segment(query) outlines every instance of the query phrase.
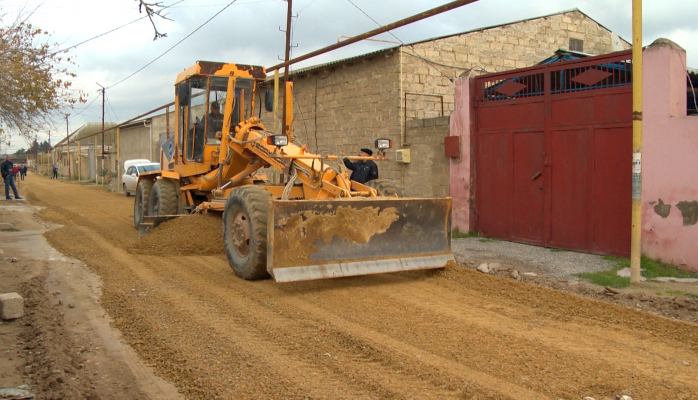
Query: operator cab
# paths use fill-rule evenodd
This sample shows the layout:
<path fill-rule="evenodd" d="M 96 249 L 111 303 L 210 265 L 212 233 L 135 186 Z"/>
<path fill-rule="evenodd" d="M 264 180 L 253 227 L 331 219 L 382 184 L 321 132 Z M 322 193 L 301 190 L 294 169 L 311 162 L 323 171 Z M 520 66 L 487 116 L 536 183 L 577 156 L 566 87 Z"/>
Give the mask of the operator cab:
<path fill-rule="evenodd" d="M 216 133 L 223 131 L 225 112 L 228 100 L 227 92 L 230 79 L 234 79 L 233 85 L 232 106 L 230 116 L 230 130 L 252 115 L 255 80 L 264 79 L 266 75 L 263 68 L 232 64 L 204 62 L 198 62 L 178 76 L 176 87 L 177 103 L 177 139 L 178 156 L 174 159 L 185 163 L 210 163 L 212 155 L 220 145 L 220 140 Z"/>

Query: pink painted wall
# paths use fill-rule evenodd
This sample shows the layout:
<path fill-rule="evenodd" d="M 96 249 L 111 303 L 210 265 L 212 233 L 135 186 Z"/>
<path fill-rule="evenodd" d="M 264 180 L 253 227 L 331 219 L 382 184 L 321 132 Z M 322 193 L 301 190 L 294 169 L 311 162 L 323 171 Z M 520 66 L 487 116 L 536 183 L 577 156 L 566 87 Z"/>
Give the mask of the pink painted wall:
<path fill-rule="evenodd" d="M 470 133 L 471 123 L 471 111 L 470 107 L 472 83 L 472 73 L 461 77 L 455 81 L 455 107 L 450 119 L 450 136 L 460 136 L 461 154 L 460 159 L 451 158 L 450 165 L 450 195 L 453 199 L 452 214 L 452 223 L 453 229 L 457 229 L 461 232 L 468 232 L 473 228 L 470 223 L 471 183 L 471 137 Z"/>
<path fill-rule="evenodd" d="M 642 252 L 652 258 L 662 260 L 686 269 L 698 270 L 698 188 L 698 116 L 686 117 L 686 53 L 682 48 L 665 39 L 659 39 L 645 49 L 643 60 L 643 144 L 642 167 L 643 180 L 642 221 Z"/>

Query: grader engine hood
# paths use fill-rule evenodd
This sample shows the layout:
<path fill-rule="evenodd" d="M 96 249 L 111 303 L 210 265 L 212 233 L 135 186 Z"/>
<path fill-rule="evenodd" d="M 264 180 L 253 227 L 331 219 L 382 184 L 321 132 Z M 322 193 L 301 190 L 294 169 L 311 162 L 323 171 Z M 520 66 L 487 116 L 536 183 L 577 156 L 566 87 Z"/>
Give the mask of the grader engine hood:
<path fill-rule="evenodd" d="M 351 199 L 284 201 L 273 201 L 268 225 L 267 269 L 277 282 L 286 282 L 424 269 L 443 268 L 448 261 L 453 259 L 451 251 L 451 198 L 437 199 L 361 198 Z"/>

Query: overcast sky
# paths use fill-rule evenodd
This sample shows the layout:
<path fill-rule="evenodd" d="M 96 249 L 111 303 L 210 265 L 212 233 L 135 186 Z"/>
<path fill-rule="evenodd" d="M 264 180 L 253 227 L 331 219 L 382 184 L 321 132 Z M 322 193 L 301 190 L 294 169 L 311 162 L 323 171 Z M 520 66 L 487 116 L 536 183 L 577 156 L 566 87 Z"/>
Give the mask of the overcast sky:
<path fill-rule="evenodd" d="M 70 132 L 87 122 L 101 122 L 101 100 L 98 83 L 107 87 L 106 121 L 121 122 L 174 100 L 174 81 L 176 74 L 198 60 L 219 61 L 268 66 L 277 64 L 284 53 L 285 33 L 278 31 L 285 26 L 287 3 L 281 0 L 239 0 L 191 36 L 151 65 L 123 82 L 117 83 L 155 59 L 229 4 L 229 0 L 184 0 L 166 10 L 172 21 L 156 20 L 158 29 L 169 36 L 153 42 L 154 31 L 147 18 L 79 46 L 70 52 L 77 60 L 75 85 L 89 95 L 87 104 L 77 105 L 70 119 Z M 578 8 L 603 25 L 627 40 L 631 40 L 631 0 L 480 0 L 474 3 L 393 31 L 394 35 L 406 43 Z M 380 24 L 385 25 L 449 2 L 445 0 L 293 0 L 294 23 L 292 56 L 301 55 L 336 42 L 340 35 L 354 36 L 378 27 L 359 8 Z M 140 18 L 136 0 L 0 0 L 0 7 L 8 18 L 22 8 L 36 11 L 29 21 L 52 34 L 51 40 L 65 47 L 74 45 Z M 644 0 L 644 46 L 661 37 L 670 38 L 688 51 L 688 67 L 698 67 L 698 25 L 694 23 L 698 10 L 698 0 Z M 366 41 L 315 58 L 293 67 L 298 68 L 373 51 L 393 44 Z M 52 144 L 65 137 L 66 128 L 64 120 L 57 120 L 51 138 Z M 25 141 L 13 135 L 9 151 L 29 147 Z M 396 40 L 388 33 L 376 39 Z M 46 140 L 48 132 L 40 132 L 38 140 Z M 162 0 L 167 6 L 178 0 Z"/>

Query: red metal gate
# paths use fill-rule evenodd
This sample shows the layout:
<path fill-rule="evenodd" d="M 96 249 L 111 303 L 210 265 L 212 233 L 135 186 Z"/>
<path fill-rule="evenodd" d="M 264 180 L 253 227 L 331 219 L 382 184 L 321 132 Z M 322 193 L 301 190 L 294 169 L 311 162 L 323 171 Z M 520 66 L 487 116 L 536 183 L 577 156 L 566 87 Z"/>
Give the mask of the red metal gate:
<path fill-rule="evenodd" d="M 595 253 L 628 256 L 630 251 L 632 132 L 632 98 L 631 51 L 481 76 L 475 79 L 473 109 L 472 161 L 475 180 L 475 204 L 471 209 L 476 231 L 485 236 L 533 244 Z"/>

